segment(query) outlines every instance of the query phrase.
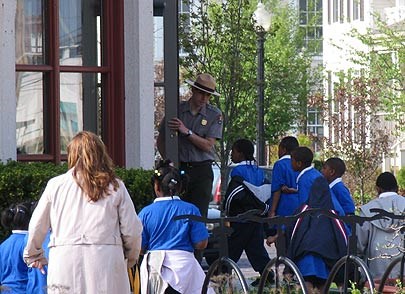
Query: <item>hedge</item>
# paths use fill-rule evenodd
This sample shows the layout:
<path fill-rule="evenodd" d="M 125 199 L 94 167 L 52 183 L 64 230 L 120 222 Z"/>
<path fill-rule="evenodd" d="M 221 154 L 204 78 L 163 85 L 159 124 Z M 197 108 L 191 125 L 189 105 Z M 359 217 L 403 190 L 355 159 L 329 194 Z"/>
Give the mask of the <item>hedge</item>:
<path fill-rule="evenodd" d="M 49 179 L 67 171 L 67 164 L 56 165 L 52 163 L 43 163 L 39 162 L 31 163 L 25 163 L 13 161 L 8 161 L 6 164 L 0 162 L 0 211 L 2 211 L 14 203 L 34 200 L 38 200 Z M 116 173 L 119 178 L 123 180 L 138 212 L 145 206 L 151 203 L 154 199 L 150 180 L 153 173 L 151 170 L 117 168 Z M 0 225 L 0 242 L 11 233 Z"/>

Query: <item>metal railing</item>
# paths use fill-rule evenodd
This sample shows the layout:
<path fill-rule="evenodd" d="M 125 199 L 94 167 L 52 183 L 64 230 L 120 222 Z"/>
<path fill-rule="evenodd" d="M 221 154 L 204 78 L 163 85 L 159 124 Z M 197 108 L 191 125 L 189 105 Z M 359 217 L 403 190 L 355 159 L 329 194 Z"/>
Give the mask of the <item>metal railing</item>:
<path fill-rule="evenodd" d="M 248 293 L 248 287 L 245 279 L 237 264 L 228 258 L 228 247 L 227 238 L 231 231 L 226 224 L 232 222 L 248 221 L 272 225 L 278 225 L 278 229 L 283 225 L 289 225 L 304 217 L 312 217 L 322 215 L 329 218 L 340 220 L 351 226 L 351 234 L 348 240 L 347 255 L 338 260 L 331 270 L 324 288 L 324 293 L 328 293 L 337 273 L 344 267 L 343 293 L 348 293 L 349 285 L 349 277 L 351 268 L 354 270 L 356 280 L 359 267 L 364 274 L 370 288 L 369 293 L 375 293 L 375 285 L 371 274 L 367 266 L 362 259 L 356 256 L 357 246 L 356 226 L 374 220 L 387 218 L 398 219 L 405 219 L 405 215 L 397 215 L 381 209 L 371 209 L 370 211 L 377 214 L 370 217 L 362 217 L 354 215 L 339 216 L 328 210 L 316 208 L 312 208 L 291 216 L 260 217 L 257 210 L 251 210 L 234 217 L 207 218 L 193 215 L 184 215 L 176 217 L 175 219 L 182 219 L 187 218 L 206 223 L 219 223 L 219 229 L 215 231 L 219 236 L 220 247 L 219 258 L 209 267 L 203 287 L 203 293 L 206 293 L 210 280 L 221 268 L 225 264 L 235 270 L 237 276 L 241 283 L 243 293 Z M 294 262 L 285 255 L 285 248 L 281 248 L 282 254 L 277 253 L 278 256 L 274 258 L 267 264 L 260 281 L 258 291 L 259 294 L 263 293 L 267 277 L 273 265 L 277 267 L 282 264 L 290 268 L 294 274 L 303 294 L 308 293 L 304 280 L 298 268 Z M 403 284 L 405 256 L 403 252 L 402 256 L 395 259 L 391 262 L 383 276 L 377 292 L 382 293 L 385 283 L 394 267 L 400 263 L 400 282 Z M 276 288 L 279 286 L 278 275 L 276 275 Z M 405 228 L 400 231 L 404 234 Z"/>

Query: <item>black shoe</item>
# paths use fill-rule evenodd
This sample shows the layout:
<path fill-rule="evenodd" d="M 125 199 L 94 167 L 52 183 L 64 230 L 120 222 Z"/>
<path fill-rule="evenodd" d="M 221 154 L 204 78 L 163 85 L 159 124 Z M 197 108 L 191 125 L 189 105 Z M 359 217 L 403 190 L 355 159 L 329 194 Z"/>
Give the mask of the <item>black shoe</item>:
<path fill-rule="evenodd" d="M 268 274 L 267 278 L 266 285 L 270 285 L 275 283 L 274 277 L 275 277 L 274 271 L 272 269 Z M 257 287 L 259 286 L 261 277 L 257 278 L 250 284 L 253 287 Z"/>
<path fill-rule="evenodd" d="M 271 270 L 268 275 L 267 278 L 267 279 L 266 283 L 273 284 L 275 283 L 275 274 L 273 270 Z"/>
<path fill-rule="evenodd" d="M 258 287 L 260 282 L 260 278 L 256 278 L 250 285 L 253 287 Z"/>

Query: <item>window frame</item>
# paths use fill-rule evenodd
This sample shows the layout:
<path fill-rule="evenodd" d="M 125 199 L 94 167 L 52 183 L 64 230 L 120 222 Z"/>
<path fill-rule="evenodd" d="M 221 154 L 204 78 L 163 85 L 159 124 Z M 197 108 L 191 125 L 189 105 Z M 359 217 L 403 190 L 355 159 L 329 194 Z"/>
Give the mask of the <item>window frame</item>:
<path fill-rule="evenodd" d="M 43 97 L 44 111 L 44 154 L 17 154 L 17 161 L 42 161 L 58 163 L 67 160 L 67 156 L 61 153 L 60 144 L 60 73 L 93 73 L 102 75 L 102 86 L 103 98 L 101 116 L 101 136 L 115 164 L 119 166 L 125 166 L 125 113 L 124 54 L 124 5 L 123 0 L 102 0 L 102 15 L 103 35 L 102 62 L 101 66 L 72 66 L 59 64 L 59 0 L 44 1 L 44 26 L 46 31 L 45 42 L 45 64 L 41 65 L 27 64 L 16 64 L 16 72 L 42 72 L 46 76 Z"/>

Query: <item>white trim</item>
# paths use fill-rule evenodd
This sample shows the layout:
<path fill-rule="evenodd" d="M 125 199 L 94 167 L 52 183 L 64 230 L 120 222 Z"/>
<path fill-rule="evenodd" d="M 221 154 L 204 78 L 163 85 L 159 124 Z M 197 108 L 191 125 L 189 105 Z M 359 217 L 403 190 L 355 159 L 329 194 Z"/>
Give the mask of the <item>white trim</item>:
<path fill-rule="evenodd" d="M 279 159 L 278 161 L 285 159 L 291 159 L 291 155 L 285 155 L 280 158 Z"/>
<path fill-rule="evenodd" d="M 314 168 L 315 167 L 311 166 L 309 167 L 308 167 L 302 170 L 298 176 L 296 182 L 298 185 L 298 182 L 301 176 L 308 171 Z"/>
<path fill-rule="evenodd" d="M 28 234 L 28 230 L 12 230 L 12 233 L 15 234 Z"/>
<path fill-rule="evenodd" d="M 242 161 L 238 163 L 236 163 L 236 166 L 243 165 L 256 165 L 256 164 L 253 160 L 251 161 Z"/>
<path fill-rule="evenodd" d="M 337 183 L 342 182 L 342 178 L 340 177 L 338 178 L 337 178 L 329 184 L 330 189 L 332 189 Z"/>
<path fill-rule="evenodd" d="M 241 185 L 237 187 L 231 192 L 226 201 L 225 208 L 226 213 L 229 217 L 229 211 L 231 202 L 234 196 L 238 194 L 237 193 L 244 189 L 243 185 Z"/>
<path fill-rule="evenodd" d="M 180 200 L 181 200 L 179 196 L 162 196 L 164 197 L 159 197 L 154 200 L 154 204 L 156 202 L 165 201 Z"/>

